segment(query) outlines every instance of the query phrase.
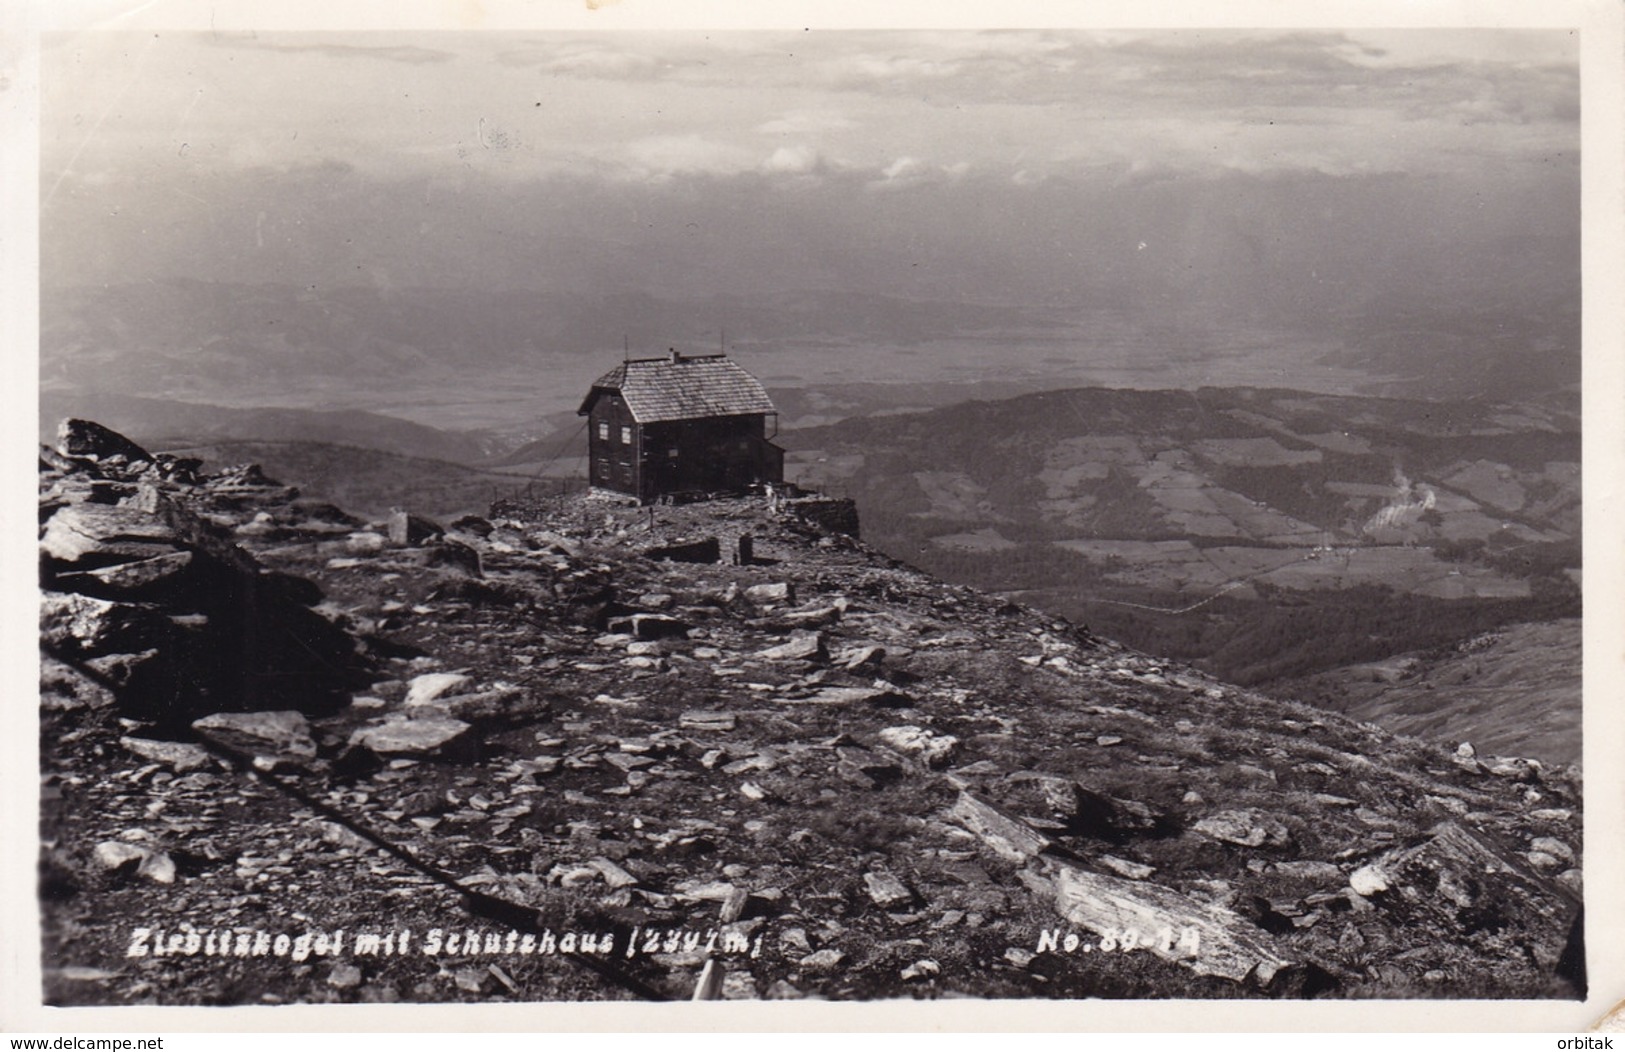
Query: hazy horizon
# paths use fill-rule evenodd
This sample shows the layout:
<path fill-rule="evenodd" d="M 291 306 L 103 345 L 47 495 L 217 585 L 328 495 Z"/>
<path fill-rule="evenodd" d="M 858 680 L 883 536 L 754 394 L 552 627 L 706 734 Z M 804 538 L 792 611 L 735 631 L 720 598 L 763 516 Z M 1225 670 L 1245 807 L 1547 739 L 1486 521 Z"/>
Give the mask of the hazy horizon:
<path fill-rule="evenodd" d="M 895 375 L 898 351 L 978 347 L 995 376 L 1000 350 L 1029 363 L 1049 346 L 1055 378 L 1101 376 L 1100 362 L 1129 362 L 1150 378 L 1170 362 L 1228 365 L 1278 361 L 1278 382 L 1347 374 L 1422 385 L 1482 358 L 1508 388 L 1572 386 L 1579 374 L 1579 57 L 1573 33 L 1546 30 L 1238 31 L 953 31 L 596 33 L 91 33 L 48 37 L 42 57 L 41 203 L 43 362 L 46 379 L 158 395 L 274 397 L 283 372 L 333 387 L 360 368 L 433 387 L 450 367 L 471 374 L 677 344 L 799 353 L 806 367 L 864 381 Z"/>

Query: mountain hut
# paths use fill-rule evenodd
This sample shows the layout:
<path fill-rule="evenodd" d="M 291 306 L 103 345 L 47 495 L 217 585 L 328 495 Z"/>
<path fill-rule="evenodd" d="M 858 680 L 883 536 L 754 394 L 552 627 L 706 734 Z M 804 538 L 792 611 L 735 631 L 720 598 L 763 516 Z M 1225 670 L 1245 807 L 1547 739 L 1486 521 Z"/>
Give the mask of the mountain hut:
<path fill-rule="evenodd" d="M 725 355 L 688 356 L 671 349 L 666 358 L 627 360 L 595 381 L 577 413 L 588 418 L 590 487 L 594 490 L 630 496 L 646 503 L 667 496 L 738 492 L 757 484 L 783 482 L 783 450 L 770 441 L 777 434 L 777 412 L 761 383 Z"/>

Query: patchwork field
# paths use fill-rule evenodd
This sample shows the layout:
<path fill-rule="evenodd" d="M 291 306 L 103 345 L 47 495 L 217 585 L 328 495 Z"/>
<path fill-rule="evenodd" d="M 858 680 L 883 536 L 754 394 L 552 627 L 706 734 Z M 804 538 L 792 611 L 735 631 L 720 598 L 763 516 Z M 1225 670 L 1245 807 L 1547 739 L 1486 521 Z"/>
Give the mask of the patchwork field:
<path fill-rule="evenodd" d="M 1526 405 L 1414 402 L 1272 390 L 1206 388 L 1194 391 L 1074 389 L 788 432 L 791 477 L 858 500 L 866 538 L 904 560 L 1075 618 L 1147 651 L 1193 659 L 1223 677 L 1263 684 L 1459 642 L 1505 626 L 1576 615 L 1579 608 L 1579 433 L 1573 406 L 1557 401 Z"/>

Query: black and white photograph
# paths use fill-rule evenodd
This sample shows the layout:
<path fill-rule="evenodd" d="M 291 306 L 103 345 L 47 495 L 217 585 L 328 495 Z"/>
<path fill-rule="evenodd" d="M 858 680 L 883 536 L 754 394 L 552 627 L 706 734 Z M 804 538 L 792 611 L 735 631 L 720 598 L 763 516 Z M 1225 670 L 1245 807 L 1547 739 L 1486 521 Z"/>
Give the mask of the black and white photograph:
<path fill-rule="evenodd" d="M 804 1013 L 817 1002 L 1011 1011 L 1011 1001 L 1088 1010 L 1338 1005 L 1352 1028 L 1416 1027 L 1468 1001 L 1488 1028 L 1559 1029 L 1619 1001 L 1617 925 L 1619 828 L 1586 824 L 1589 807 L 1618 819 L 1618 736 L 1590 710 L 1613 705 L 1588 628 L 1615 608 L 1581 524 L 1597 416 L 1620 349 L 1591 346 L 1588 239 L 1618 223 L 1583 197 L 1584 33 L 1530 4 L 1495 24 L 1253 25 L 1216 16 L 1172 25 L 928 21 L 636 26 L 626 5 L 585 3 L 554 25 L 282 24 L 244 13 L 148 26 L 139 11 L 41 31 L 37 55 L 37 554 L 16 585 L 38 609 L 38 703 L 7 747 L 39 803 L 14 823 L 40 963 L 17 998 L 38 1008 L 258 1010 L 252 1028 L 323 1006 L 464 1006 L 730 1002 Z"/>

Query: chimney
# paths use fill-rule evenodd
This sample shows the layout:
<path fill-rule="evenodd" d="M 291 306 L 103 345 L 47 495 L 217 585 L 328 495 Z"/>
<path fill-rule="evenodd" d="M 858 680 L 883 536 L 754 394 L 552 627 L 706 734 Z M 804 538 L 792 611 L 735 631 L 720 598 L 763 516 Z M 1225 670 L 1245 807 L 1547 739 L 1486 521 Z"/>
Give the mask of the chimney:
<path fill-rule="evenodd" d="M 674 348 L 669 348 L 670 362 L 673 364 L 681 363 L 683 359 L 681 354 Z"/>

